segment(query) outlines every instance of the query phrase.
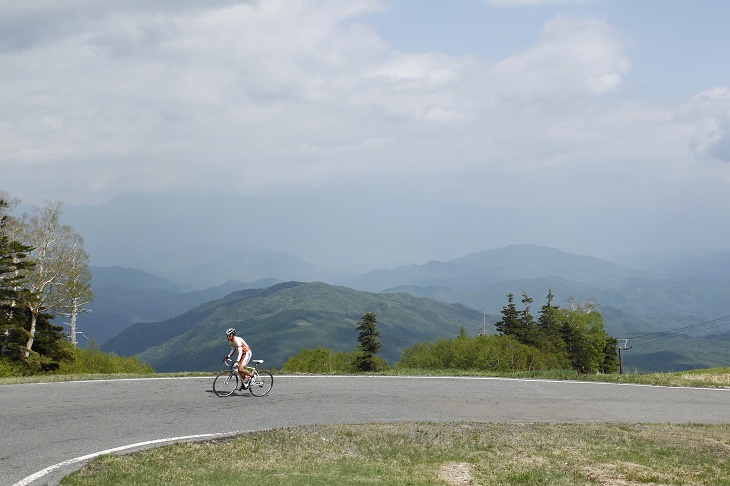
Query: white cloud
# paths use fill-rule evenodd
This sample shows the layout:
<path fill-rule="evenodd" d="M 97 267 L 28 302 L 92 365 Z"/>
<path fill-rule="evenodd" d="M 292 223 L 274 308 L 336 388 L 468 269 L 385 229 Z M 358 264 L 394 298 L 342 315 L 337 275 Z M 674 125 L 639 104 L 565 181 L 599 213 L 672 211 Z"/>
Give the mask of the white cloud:
<path fill-rule="evenodd" d="M 484 197 L 510 197 L 511 182 L 533 180 L 526 190 L 537 195 L 546 176 L 560 189 L 573 177 L 592 177 L 593 191 L 609 196 L 614 184 L 629 177 L 645 182 L 665 175 L 667 163 L 677 165 L 676 175 L 686 161 L 677 161 L 692 134 L 696 153 L 722 159 L 726 154 L 727 112 L 688 113 L 680 120 L 663 109 L 616 98 L 630 73 L 630 62 L 621 35 L 603 20 L 561 15 L 546 22 L 538 40 L 521 51 L 496 61 L 432 52 L 398 52 L 364 22 L 383 7 L 378 1 L 302 1 L 230 2 L 201 7 L 195 2 L 111 3 L 112 9 L 94 9 L 83 22 L 71 7 L 61 12 L 53 1 L 59 27 L 25 39 L 20 48 L 0 54 L 0 140 L 6 162 L 34 167 L 32 192 L 68 191 L 58 196 L 71 202 L 133 191 L 213 190 L 264 191 L 270 188 L 335 184 L 341 177 L 359 176 L 463 178 L 463 185 L 490 183 L 493 191 L 474 191 Z M 31 10 L 51 26 L 54 22 L 42 12 Z"/>
<path fill-rule="evenodd" d="M 730 87 L 716 87 L 692 97 L 691 101 L 683 111 L 685 115 L 696 121 L 695 130 L 690 139 L 690 146 L 699 157 L 712 158 L 730 163 Z"/>
<path fill-rule="evenodd" d="M 534 46 L 522 53 L 500 61 L 492 68 L 492 72 L 505 94 L 521 98 L 563 99 L 567 97 L 600 95 L 617 89 L 621 84 L 630 67 L 630 63 L 623 50 L 622 42 L 614 31 L 603 22 L 598 20 L 563 16 L 559 16 L 545 24 L 540 41 Z"/>

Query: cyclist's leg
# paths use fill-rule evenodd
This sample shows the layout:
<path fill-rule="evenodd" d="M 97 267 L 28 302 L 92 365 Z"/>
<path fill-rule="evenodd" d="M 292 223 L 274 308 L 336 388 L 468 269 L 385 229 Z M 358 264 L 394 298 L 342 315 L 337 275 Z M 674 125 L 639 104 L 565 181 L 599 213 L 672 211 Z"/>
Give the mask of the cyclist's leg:
<path fill-rule="evenodd" d="M 252 377 L 252 373 L 246 368 L 247 364 L 251 361 L 252 353 L 250 349 L 245 354 L 239 362 L 239 372 L 243 384 L 248 376 L 248 378 Z"/>

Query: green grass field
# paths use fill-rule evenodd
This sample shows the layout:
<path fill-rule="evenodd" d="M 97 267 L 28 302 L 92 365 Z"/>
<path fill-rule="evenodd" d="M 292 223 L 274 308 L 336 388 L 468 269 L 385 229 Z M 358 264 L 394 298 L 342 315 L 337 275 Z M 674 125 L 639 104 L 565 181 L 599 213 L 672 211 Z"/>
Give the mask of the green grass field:
<path fill-rule="evenodd" d="M 125 456 L 106 456 L 98 458 L 61 482 L 65 486 L 90 485 L 148 485 L 171 484 L 209 485 L 252 484 L 279 485 L 492 485 L 584 485 L 595 484 L 730 485 L 730 425 L 591 424 L 401 423 L 396 424 L 342 425 L 300 427 L 247 434 L 231 440 L 177 444 Z"/>

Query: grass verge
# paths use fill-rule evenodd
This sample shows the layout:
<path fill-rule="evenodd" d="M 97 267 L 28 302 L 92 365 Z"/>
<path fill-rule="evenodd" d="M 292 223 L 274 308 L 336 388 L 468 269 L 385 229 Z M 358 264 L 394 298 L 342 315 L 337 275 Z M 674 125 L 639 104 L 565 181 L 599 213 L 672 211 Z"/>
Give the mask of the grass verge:
<path fill-rule="evenodd" d="M 730 425 L 589 424 L 398 423 L 389 424 L 310 426 L 251 433 L 229 440 L 177 444 L 124 456 L 102 456 L 85 465 L 81 470 L 61 480 L 63 486 L 90 485 L 130 485 L 185 484 L 226 485 L 239 483 L 277 485 L 366 485 L 439 485 L 578 485 L 595 484 L 730 485 Z"/>

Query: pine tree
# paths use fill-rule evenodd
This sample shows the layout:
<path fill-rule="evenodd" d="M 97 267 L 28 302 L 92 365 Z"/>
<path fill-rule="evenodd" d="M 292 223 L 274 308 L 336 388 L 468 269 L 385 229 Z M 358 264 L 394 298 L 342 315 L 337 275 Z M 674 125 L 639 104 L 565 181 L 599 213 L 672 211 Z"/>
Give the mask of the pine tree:
<path fill-rule="evenodd" d="M 512 293 L 507 294 L 508 300 L 508 304 L 501 309 L 502 319 L 495 324 L 495 326 L 500 335 L 511 335 L 515 336 L 518 332 L 518 329 L 520 325 L 519 318 L 519 314 L 514 303 L 514 297 Z"/>
<path fill-rule="evenodd" d="M 22 359 L 26 356 L 22 353 L 29 334 L 25 328 L 26 316 L 25 310 L 34 297 L 32 293 L 28 290 L 26 278 L 29 272 L 33 271 L 34 265 L 28 256 L 33 247 L 24 245 L 10 237 L 9 225 L 11 220 L 7 213 L 10 205 L 4 198 L 0 198 L 0 357 L 8 356 L 12 359 Z"/>
<path fill-rule="evenodd" d="M 519 342 L 532 346 L 537 346 L 538 340 L 536 323 L 530 312 L 530 306 L 534 300 L 523 291 L 523 296 L 522 303 L 524 307 L 522 312 L 520 314 L 518 332 L 516 336 Z"/>
<path fill-rule="evenodd" d="M 362 321 L 358 323 L 356 330 L 360 332 L 357 340 L 360 344 L 358 345 L 356 354 L 354 359 L 354 363 L 356 370 L 365 372 L 370 371 L 376 371 L 379 367 L 374 355 L 380 350 L 382 346 L 379 340 L 380 333 L 377 329 L 377 315 L 373 312 L 368 312 L 362 317 Z"/>
<path fill-rule="evenodd" d="M 547 302 L 541 308 L 537 323 L 538 331 L 540 335 L 539 344 L 539 348 L 549 353 L 556 359 L 556 366 L 561 367 L 569 367 L 570 363 L 567 357 L 565 343 L 562 338 L 561 332 L 562 324 L 560 311 L 558 306 L 553 305 L 554 294 L 549 289 L 547 297 Z"/>

